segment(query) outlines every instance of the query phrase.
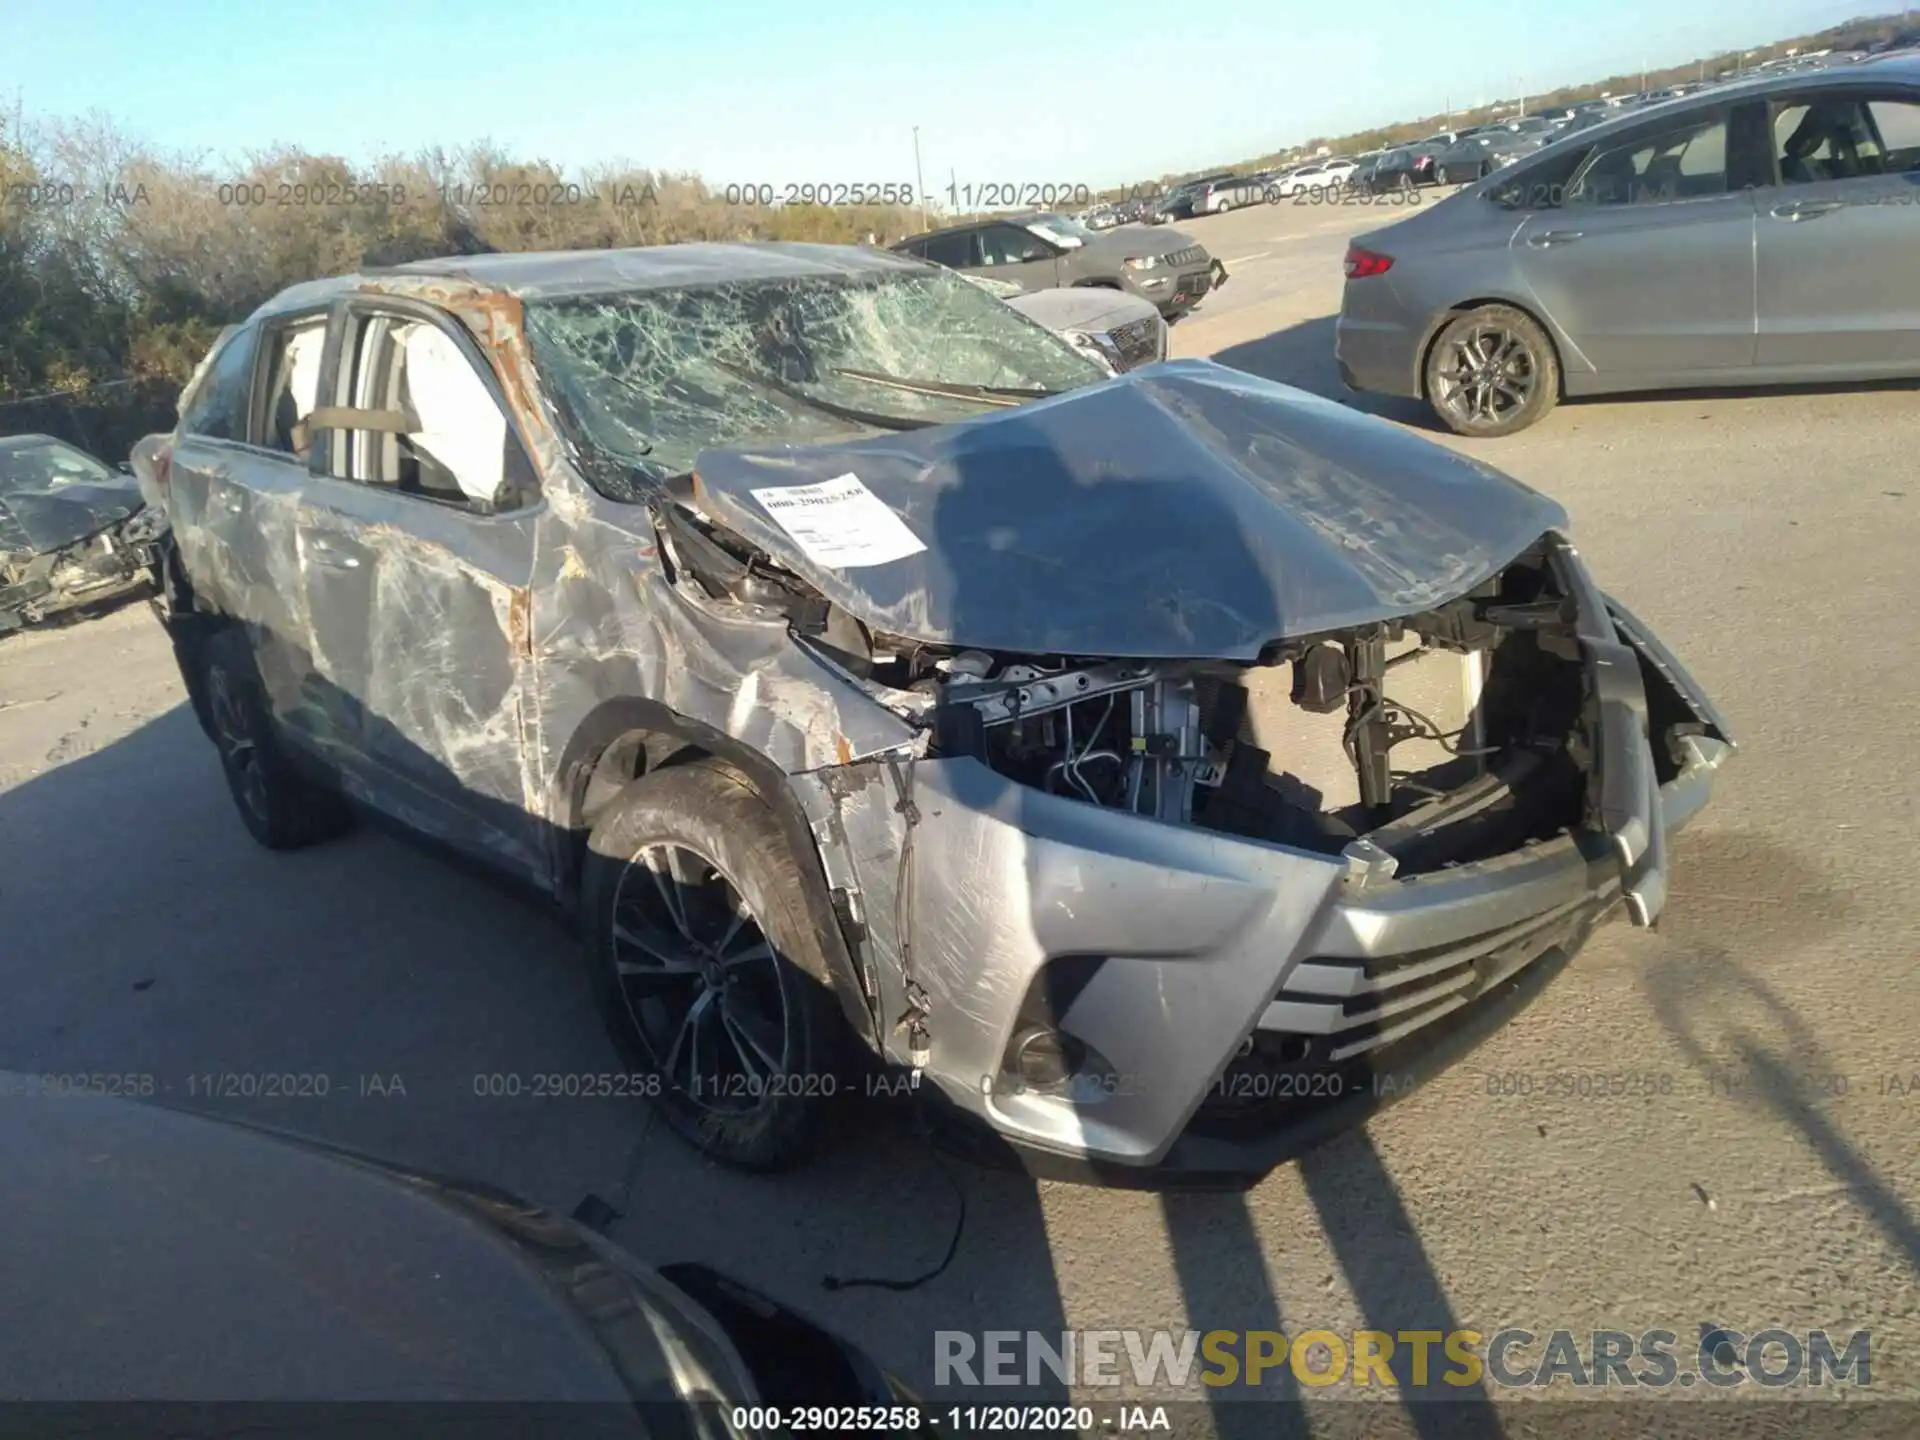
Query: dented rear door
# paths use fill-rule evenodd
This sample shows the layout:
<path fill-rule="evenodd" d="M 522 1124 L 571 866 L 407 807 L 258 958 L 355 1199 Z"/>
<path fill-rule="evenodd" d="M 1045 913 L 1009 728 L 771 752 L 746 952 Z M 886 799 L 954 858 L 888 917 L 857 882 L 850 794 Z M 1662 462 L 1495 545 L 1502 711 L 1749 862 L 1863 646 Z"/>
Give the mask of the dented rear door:
<path fill-rule="evenodd" d="M 316 682 L 353 738 L 349 783 L 360 798 L 438 840 L 508 869 L 546 879 L 545 852 L 522 777 L 529 715 L 522 698 L 532 672 L 526 622 L 538 503 L 508 481 L 527 472 L 517 435 L 480 353 L 456 323 L 432 307 L 386 299 L 348 304 L 329 357 L 334 399 L 299 531 Z"/>

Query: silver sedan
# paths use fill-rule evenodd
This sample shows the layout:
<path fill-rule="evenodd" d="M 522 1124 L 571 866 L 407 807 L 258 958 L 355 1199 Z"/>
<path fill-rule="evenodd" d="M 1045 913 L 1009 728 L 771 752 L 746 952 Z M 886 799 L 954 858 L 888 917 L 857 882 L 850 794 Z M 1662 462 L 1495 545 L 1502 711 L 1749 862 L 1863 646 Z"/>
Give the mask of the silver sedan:
<path fill-rule="evenodd" d="M 1737 84 L 1634 112 L 1563 138 L 1415 216 L 1353 240 L 1335 349 L 1343 382 L 1355 389 L 1423 399 L 1457 433 L 1506 435 L 1539 421 L 1562 395 L 1920 376 L 1920 58 L 1906 56 Z"/>

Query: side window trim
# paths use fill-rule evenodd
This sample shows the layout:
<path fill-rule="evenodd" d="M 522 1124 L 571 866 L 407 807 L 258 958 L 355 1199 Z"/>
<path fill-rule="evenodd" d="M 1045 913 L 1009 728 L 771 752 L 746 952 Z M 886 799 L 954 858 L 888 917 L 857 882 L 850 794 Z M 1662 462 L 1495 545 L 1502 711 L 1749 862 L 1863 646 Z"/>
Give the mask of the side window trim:
<path fill-rule="evenodd" d="M 518 503 L 507 509 L 480 511 L 428 495 L 398 491 L 387 486 L 375 486 L 337 471 L 332 462 L 335 445 L 346 432 L 326 431 L 314 444 L 309 472 L 318 479 L 363 490 L 378 489 L 482 519 L 512 519 L 538 509 L 545 501 L 545 485 L 516 414 L 506 402 L 497 378 L 480 347 L 457 319 L 436 307 L 397 295 L 352 296 L 334 307 L 322 361 L 322 388 L 330 386 L 334 405 L 351 406 L 358 402 L 349 392 L 353 382 L 357 342 L 356 321 L 375 320 L 424 322 L 448 337 L 467 362 L 506 422 L 506 434 L 521 464 L 506 463 L 505 472 L 517 472 L 531 480 L 531 494 L 522 494 Z"/>

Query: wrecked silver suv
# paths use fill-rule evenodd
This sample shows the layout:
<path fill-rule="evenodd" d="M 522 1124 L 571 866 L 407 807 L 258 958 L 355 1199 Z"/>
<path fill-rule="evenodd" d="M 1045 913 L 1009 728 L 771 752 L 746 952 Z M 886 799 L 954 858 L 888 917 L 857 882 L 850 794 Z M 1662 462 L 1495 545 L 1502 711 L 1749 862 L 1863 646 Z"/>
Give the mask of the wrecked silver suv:
<path fill-rule="evenodd" d="M 270 847 L 322 839 L 368 806 L 542 888 L 577 919 L 613 1035 L 678 1129 L 719 1158 L 760 1167 L 796 1158 L 816 1131 L 851 1037 L 972 1132 L 1034 1164 L 1107 1179 L 1258 1175 L 1303 1142 L 1370 1109 L 1389 1077 L 1441 1062 L 1539 988 L 1611 910 L 1650 924 L 1665 900 L 1668 836 L 1700 808 L 1731 738 L 1682 667 L 1587 575 L 1555 503 L 1484 466 L 1334 404 L 1203 361 L 1159 363 L 1117 377 L 958 276 L 897 255 L 806 245 L 689 245 L 646 250 L 450 259 L 294 287 L 258 311 L 202 367 L 171 442 L 147 450 L 178 542 L 167 561 L 168 629 L 246 825 Z"/>

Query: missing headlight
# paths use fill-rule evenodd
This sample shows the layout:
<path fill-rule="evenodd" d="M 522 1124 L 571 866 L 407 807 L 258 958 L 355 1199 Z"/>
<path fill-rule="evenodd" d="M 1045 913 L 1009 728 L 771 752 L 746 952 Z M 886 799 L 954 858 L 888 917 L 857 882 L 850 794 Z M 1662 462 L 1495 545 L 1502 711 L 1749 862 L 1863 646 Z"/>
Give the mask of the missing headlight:
<path fill-rule="evenodd" d="M 935 685 L 943 694 L 936 722 L 942 751 L 974 754 L 1004 775 L 1044 791 L 1185 823 L 1191 820 L 1195 784 L 1202 782 L 1214 757 L 1203 739 L 1195 682 L 1191 676 L 1161 673 L 1148 666 L 1123 662 L 1079 668 L 1030 664 L 1007 664 L 989 679 L 953 665 Z"/>

